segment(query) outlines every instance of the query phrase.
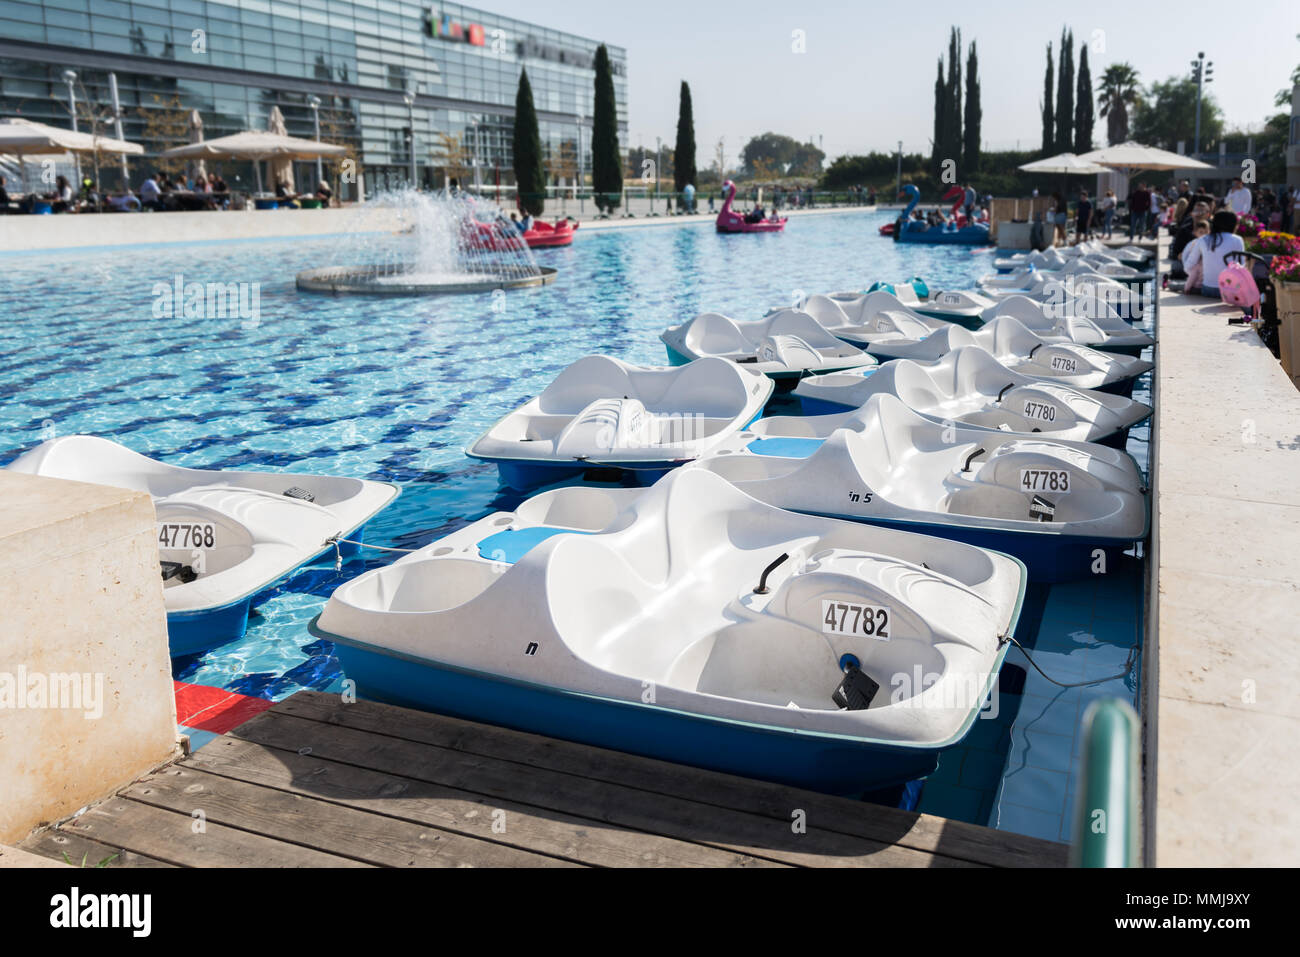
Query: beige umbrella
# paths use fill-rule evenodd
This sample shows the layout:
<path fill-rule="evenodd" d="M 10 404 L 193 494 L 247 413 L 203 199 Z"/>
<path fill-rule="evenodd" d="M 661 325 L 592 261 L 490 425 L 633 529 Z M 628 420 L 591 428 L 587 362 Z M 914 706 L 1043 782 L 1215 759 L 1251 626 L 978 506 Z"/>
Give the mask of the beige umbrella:
<path fill-rule="evenodd" d="M 283 184 L 289 192 L 293 192 L 294 184 L 292 158 L 278 157 L 270 161 L 270 178 L 272 190 L 279 184 Z M 273 106 L 268 116 L 267 131 L 281 137 L 287 137 L 287 128 L 282 112 L 278 106 Z"/>
<path fill-rule="evenodd" d="M 1108 168 L 1081 158 L 1072 153 L 1067 152 L 1019 166 L 1020 170 L 1033 173 L 1059 173 L 1063 175 L 1087 175 L 1106 172 Z"/>
<path fill-rule="evenodd" d="M 99 152 L 122 154 L 142 154 L 144 149 L 140 145 L 117 139 L 55 127 L 21 118 L 11 117 L 0 121 L 0 151 L 13 154 L 17 159 L 25 174 L 24 157 L 33 155 L 56 156 L 69 153 L 80 154 L 92 154 Z"/>
<path fill-rule="evenodd" d="M 210 159 L 249 159 L 254 161 L 258 180 L 258 192 L 262 191 L 261 168 L 257 161 L 281 158 L 296 159 L 309 159 L 317 157 L 338 157 L 346 154 L 346 148 L 317 141 L 278 135 L 269 132 L 251 130 L 168 149 L 160 156 L 182 158 L 204 157 Z"/>
<path fill-rule="evenodd" d="M 1184 155 L 1157 148 L 1145 146 L 1131 141 L 1122 144 L 1106 147 L 1083 154 L 1078 159 L 1122 172 L 1129 176 L 1140 170 L 1215 169 L 1210 165 Z"/>
<path fill-rule="evenodd" d="M 1061 174 L 1062 191 L 1065 191 L 1065 177 L 1069 175 L 1090 175 L 1108 172 L 1109 168 L 1083 159 L 1073 153 L 1067 152 L 1021 165 L 1017 168 L 1029 173 Z"/>
<path fill-rule="evenodd" d="M 190 180 L 200 183 L 207 179 L 206 162 L 202 156 L 191 158 L 187 168 L 187 175 Z M 203 122 L 200 114 L 196 108 L 190 112 L 189 121 L 190 143 L 195 144 L 203 142 Z"/>

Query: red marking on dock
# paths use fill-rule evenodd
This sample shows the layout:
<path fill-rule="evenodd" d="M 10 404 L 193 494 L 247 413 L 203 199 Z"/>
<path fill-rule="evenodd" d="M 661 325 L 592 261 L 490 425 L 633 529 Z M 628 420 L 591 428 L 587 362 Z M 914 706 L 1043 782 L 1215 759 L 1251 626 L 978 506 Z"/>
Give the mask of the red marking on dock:
<path fill-rule="evenodd" d="M 273 706 L 274 702 L 265 699 L 243 695 L 219 688 L 174 681 L 178 725 L 219 734 L 224 734 Z"/>

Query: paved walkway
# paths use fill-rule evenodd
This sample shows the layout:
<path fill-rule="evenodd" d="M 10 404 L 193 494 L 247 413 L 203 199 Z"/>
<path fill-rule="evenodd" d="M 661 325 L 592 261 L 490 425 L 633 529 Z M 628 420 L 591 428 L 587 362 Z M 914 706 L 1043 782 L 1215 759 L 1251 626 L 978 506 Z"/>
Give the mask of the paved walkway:
<path fill-rule="evenodd" d="M 1158 595 L 1154 612 L 1156 660 L 1148 678 L 1146 712 L 1156 737 L 1154 781 L 1148 753 L 1148 820 L 1155 865 L 1164 866 L 1231 866 L 1294 865 L 1300 861 L 1300 751 L 1300 485 L 1300 394 L 1252 330 L 1226 324 L 1236 309 L 1198 297 L 1163 294 L 1160 302 L 1155 450 L 1158 496 L 1155 521 Z"/>

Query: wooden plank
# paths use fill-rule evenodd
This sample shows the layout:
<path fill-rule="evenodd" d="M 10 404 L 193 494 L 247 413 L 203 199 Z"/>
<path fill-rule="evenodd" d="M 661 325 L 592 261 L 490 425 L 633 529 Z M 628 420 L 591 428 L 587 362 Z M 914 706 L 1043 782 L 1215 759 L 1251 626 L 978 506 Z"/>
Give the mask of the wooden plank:
<path fill-rule="evenodd" d="M 1065 867 L 1069 849 L 1063 844 L 934 816 L 847 799 L 499 727 L 367 701 L 344 704 L 338 695 L 303 691 L 277 704 L 271 711 L 463 751 L 487 755 L 775 818 L 789 824 L 792 808 L 802 808 L 822 829 L 992 866 Z"/>
<path fill-rule="evenodd" d="M 29 836 L 21 843 L 20 848 L 65 864 L 64 853 L 71 862 L 72 866 L 80 868 L 84 859 L 84 868 L 97 868 L 100 862 L 107 861 L 103 868 L 170 868 L 174 865 L 118 847 L 112 847 L 60 828 L 50 828 Z"/>
<path fill-rule="evenodd" d="M 543 811 L 510 801 L 490 802 L 481 795 L 324 759 L 317 754 L 303 755 L 268 748 L 228 736 L 199 750 L 186 763 L 186 767 L 274 788 L 303 793 L 365 811 L 474 836 L 483 836 L 506 844 L 589 865 L 656 867 L 760 867 L 781 866 L 769 861 L 669 838 L 639 833 L 551 811 Z M 504 811 L 504 833 L 493 833 L 493 811 Z"/>
<path fill-rule="evenodd" d="M 87 838 L 110 847 L 118 847 L 178 866 L 213 867 L 354 867 L 369 866 L 346 858 L 209 822 L 201 833 L 194 833 L 191 815 L 161 809 L 116 796 L 91 808 L 77 818 L 62 825 L 60 832 Z"/>
<path fill-rule="evenodd" d="M 781 820 L 622 785 L 482 755 L 301 718 L 280 712 L 276 707 L 231 731 L 232 736 L 270 747 L 302 753 L 303 747 L 320 757 L 478 793 L 499 800 L 509 800 L 634 830 L 713 846 L 786 863 L 805 866 L 977 866 L 962 861 L 825 830 L 818 821 L 807 821 L 805 831 L 796 832 L 789 812 Z"/>
<path fill-rule="evenodd" d="M 577 866 L 568 862 L 488 841 L 406 822 L 306 796 L 216 775 L 182 765 L 173 765 L 128 787 L 118 796 L 188 815 L 200 809 L 210 826 L 213 822 L 371 864 L 392 867 L 514 867 Z"/>

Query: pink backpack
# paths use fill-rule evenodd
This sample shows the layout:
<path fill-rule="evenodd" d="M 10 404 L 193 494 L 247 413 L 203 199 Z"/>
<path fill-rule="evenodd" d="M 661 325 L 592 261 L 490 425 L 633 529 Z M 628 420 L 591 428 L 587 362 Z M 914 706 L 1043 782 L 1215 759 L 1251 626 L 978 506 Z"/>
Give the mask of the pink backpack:
<path fill-rule="evenodd" d="M 1218 286 L 1222 301 L 1241 307 L 1257 318 L 1259 314 L 1260 294 L 1251 271 L 1240 263 L 1230 263 L 1219 273 Z"/>

